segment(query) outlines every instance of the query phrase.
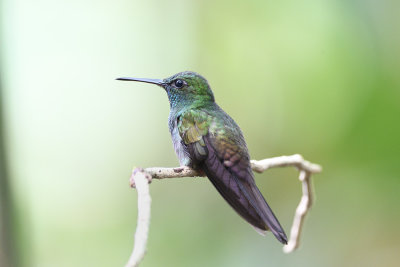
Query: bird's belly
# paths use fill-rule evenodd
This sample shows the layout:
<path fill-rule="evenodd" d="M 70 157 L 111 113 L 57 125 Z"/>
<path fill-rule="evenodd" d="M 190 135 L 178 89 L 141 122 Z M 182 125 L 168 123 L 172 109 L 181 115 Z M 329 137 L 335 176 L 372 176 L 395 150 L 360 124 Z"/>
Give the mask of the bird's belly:
<path fill-rule="evenodd" d="M 184 146 L 182 142 L 182 140 L 179 134 L 177 127 L 174 127 L 173 131 L 172 129 L 171 135 L 175 152 L 179 160 L 180 164 L 180 166 L 191 166 L 191 160 L 189 156 L 189 154 L 187 150 Z"/>

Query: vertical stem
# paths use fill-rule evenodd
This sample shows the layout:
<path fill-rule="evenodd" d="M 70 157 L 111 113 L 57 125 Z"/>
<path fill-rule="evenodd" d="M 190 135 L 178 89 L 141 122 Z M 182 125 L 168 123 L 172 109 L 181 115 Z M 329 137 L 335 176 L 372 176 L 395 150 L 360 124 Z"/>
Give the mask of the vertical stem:
<path fill-rule="evenodd" d="M 308 212 L 311 207 L 313 199 L 312 192 L 311 183 L 310 178 L 311 180 L 311 173 L 304 170 L 300 170 L 299 180 L 302 182 L 302 196 L 299 204 L 297 208 L 294 216 L 293 223 L 291 229 L 290 238 L 288 244 L 283 247 L 283 251 L 286 253 L 290 253 L 297 249 L 299 245 L 300 241 L 300 237 L 304 223 L 305 218 Z"/>
<path fill-rule="evenodd" d="M 148 174 L 141 170 L 134 170 L 131 178 L 136 187 L 138 195 L 138 212 L 137 225 L 134 240 L 134 247 L 131 255 L 125 267 L 135 267 L 139 265 L 144 256 L 146 252 L 150 220 L 151 206 L 151 199 L 149 191 L 149 182 L 151 178 Z"/>

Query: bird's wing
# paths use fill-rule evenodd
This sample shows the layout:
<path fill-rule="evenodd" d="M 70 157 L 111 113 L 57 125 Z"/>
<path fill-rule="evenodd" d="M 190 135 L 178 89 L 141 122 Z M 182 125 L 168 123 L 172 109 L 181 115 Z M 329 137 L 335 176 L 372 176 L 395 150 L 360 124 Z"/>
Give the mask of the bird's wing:
<path fill-rule="evenodd" d="M 278 221 L 255 184 L 249 158 L 248 152 L 241 132 L 237 132 L 238 129 L 236 125 L 232 125 L 233 121 L 227 114 L 227 120 L 218 120 L 206 111 L 200 110 L 188 111 L 179 116 L 177 125 L 181 137 L 188 149 L 189 153 L 194 165 L 202 169 L 219 192 L 238 214 L 240 215 L 260 232 L 270 229 L 281 243 L 287 243 L 286 236 Z"/>

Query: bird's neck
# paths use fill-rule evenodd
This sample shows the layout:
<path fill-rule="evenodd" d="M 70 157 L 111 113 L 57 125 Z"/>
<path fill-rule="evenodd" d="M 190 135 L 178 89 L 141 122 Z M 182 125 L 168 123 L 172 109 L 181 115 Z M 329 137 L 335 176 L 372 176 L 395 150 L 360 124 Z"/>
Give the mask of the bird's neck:
<path fill-rule="evenodd" d="M 215 104 L 215 102 L 201 99 L 196 100 L 190 99 L 192 100 L 180 99 L 176 99 L 178 100 L 171 99 L 170 102 L 170 107 L 171 113 L 180 114 L 188 110 L 198 109 L 203 108 L 212 108 Z"/>

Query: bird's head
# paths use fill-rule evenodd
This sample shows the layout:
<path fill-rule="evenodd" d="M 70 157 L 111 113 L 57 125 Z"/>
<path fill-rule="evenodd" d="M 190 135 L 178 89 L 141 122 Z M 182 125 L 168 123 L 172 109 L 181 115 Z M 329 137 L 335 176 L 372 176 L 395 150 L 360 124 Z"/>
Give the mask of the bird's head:
<path fill-rule="evenodd" d="M 198 106 L 212 102 L 214 102 L 214 96 L 212 91 L 206 79 L 200 75 L 194 72 L 188 71 L 184 71 L 186 72 L 181 72 L 169 77 L 162 80 L 158 79 L 135 78 L 127 77 L 121 78 L 117 78 L 117 80 L 143 82 L 148 83 L 155 84 L 165 89 L 166 93 L 167 92 L 171 108 L 187 106 Z"/>

